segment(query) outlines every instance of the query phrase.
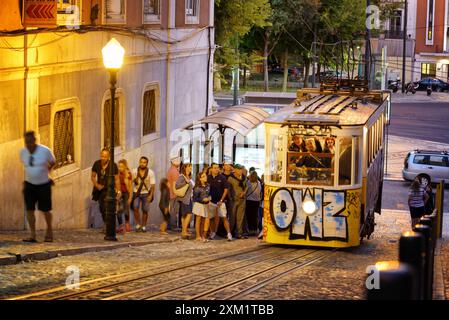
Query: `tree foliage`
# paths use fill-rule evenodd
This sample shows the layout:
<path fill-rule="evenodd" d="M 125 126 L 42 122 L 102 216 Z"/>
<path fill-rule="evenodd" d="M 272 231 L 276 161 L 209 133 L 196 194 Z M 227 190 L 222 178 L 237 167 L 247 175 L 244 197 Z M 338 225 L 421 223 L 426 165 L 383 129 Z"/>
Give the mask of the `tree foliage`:
<path fill-rule="evenodd" d="M 225 67 L 229 67 L 238 62 L 239 58 L 235 53 L 241 39 L 255 27 L 263 27 L 269 25 L 268 17 L 272 14 L 269 0 L 215 0 L 215 16 L 216 42 L 219 47 L 217 54 L 217 62 Z"/>
<path fill-rule="evenodd" d="M 365 40 L 367 0 L 216 0 L 216 42 L 221 47 L 217 53 L 217 62 L 225 68 L 238 63 L 249 68 L 252 63 L 263 61 L 264 65 L 265 90 L 268 90 L 268 64 L 269 60 L 282 61 L 285 72 L 283 81 L 287 81 L 289 61 L 292 57 L 295 64 L 302 64 L 306 70 L 306 79 L 309 72 L 308 68 L 314 60 L 320 68 L 337 70 L 353 75 L 359 52 L 355 52 L 355 48 L 363 46 Z M 401 4 L 384 0 L 371 0 L 371 4 L 379 6 L 382 13 L 381 20 L 387 19 Z"/>

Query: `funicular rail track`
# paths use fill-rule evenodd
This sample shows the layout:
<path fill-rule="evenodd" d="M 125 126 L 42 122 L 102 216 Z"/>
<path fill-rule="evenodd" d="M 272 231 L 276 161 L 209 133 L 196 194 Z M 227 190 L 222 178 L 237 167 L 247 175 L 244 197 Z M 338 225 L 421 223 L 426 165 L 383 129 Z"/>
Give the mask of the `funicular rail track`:
<path fill-rule="evenodd" d="M 142 269 L 131 272 L 80 282 L 80 290 L 71 290 L 63 286 L 11 298 L 11 300 L 111 300 L 150 300 L 179 299 L 183 300 L 204 299 L 236 299 L 255 291 L 268 284 L 292 272 L 312 264 L 333 254 L 336 251 L 276 247 L 264 245 L 248 249 L 213 255 L 205 259 L 164 264 L 150 269 Z"/>

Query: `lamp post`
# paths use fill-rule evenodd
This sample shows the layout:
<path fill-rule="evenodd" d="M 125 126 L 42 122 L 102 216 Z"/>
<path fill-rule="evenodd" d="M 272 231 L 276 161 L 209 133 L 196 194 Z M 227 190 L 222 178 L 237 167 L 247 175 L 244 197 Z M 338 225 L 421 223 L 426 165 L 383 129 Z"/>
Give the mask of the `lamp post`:
<path fill-rule="evenodd" d="M 115 176 L 114 172 L 115 164 L 114 154 L 115 136 L 115 97 L 117 77 L 117 73 L 122 66 L 125 53 L 124 49 L 116 39 L 112 38 L 104 48 L 102 49 L 103 61 L 105 68 L 109 71 L 110 75 L 111 107 L 111 111 L 110 150 L 110 158 L 109 169 L 107 175 L 107 194 L 105 199 L 106 203 L 106 234 L 104 239 L 108 241 L 117 241 L 115 228 L 116 210 Z"/>

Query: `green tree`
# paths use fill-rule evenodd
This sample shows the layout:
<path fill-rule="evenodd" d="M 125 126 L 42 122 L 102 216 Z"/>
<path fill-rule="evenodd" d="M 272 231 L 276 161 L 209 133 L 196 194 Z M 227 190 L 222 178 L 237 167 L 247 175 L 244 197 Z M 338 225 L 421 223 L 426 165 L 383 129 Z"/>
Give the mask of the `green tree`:
<path fill-rule="evenodd" d="M 271 8 L 268 0 L 215 0 L 215 41 L 219 48 L 216 53 L 216 61 L 218 72 L 228 72 L 232 66 L 239 64 L 241 58 L 238 49 L 241 39 L 254 27 L 262 27 L 268 25 L 267 19 L 271 13 Z"/>

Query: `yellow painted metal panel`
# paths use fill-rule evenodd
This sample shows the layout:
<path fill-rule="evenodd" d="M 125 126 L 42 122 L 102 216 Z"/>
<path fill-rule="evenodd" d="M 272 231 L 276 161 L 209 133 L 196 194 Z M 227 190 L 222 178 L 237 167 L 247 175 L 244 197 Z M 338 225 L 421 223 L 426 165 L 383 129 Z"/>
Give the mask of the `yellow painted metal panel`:
<path fill-rule="evenodd" d="M 350 190 L 329 190 L 318 188 L 309 188 L 297 189 L 266 186 L 265 191 L 264 214 L 264 238 L 267 242 L 277 244 L 312 246 L 341 248 L 352 247 L 360 245 L 360 238 L 359 234 L 362 194 L 361 188 Z M 306 214 L 302 204 L 308 201 L 313 201 L 316 205 L 316 211 L 311 214 Z"/>

